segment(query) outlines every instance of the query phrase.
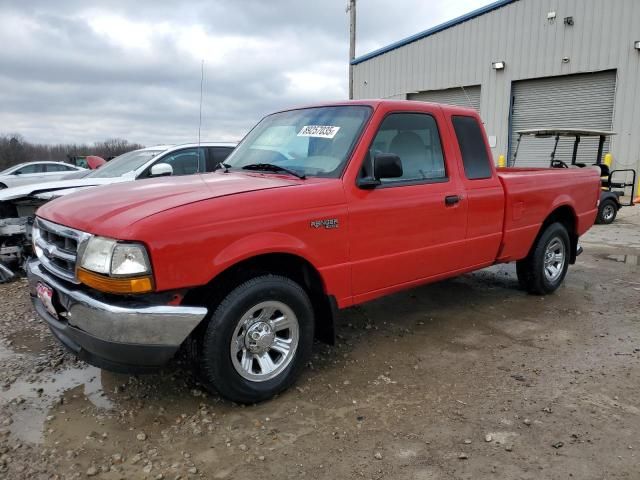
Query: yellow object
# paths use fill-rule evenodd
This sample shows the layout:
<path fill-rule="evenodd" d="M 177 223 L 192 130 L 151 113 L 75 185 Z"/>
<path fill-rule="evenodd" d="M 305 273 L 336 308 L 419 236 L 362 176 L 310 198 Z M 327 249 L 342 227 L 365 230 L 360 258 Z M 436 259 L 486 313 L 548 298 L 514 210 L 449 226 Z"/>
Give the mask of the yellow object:
<path fill-rule="evenodd" d="M 106 293 L 121 294 L 137 294 L 151 292 L 153 289 L 153 279 L 149 276 L 125 278 L 114 278 L 99 274 L 81 268 L 77 270 L 78 281 L 92 288 Z"/>
<path fill-rule="evenodd" d="M 500 168 L 504 168 L 506 165 L 505 156 L 503 155 L 499 155 L 498 160 L 498 167 Z"/>
<path fill-rule="evenodd" d="M 606 153 L 604 159 L 604 164 L 605 164 L 610 168 L 611 168 L 613 160 L 613 157 L 611 153 Z"/>

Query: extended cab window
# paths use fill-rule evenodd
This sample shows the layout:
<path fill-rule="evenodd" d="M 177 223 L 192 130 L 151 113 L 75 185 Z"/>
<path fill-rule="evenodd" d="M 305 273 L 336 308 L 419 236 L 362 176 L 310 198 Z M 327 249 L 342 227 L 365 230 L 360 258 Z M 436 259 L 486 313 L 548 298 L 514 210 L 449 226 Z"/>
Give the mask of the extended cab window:
<path fill-rule="evenodd" d="M 416 113 L 396 113 L 388 116 L 384 119 L 369 151 L 369 159 L 365 162 L 363 175 L 367 176 L 367 168 L 371 168 L 371 162 L 379 153 L 391 153 L 397 155 L 402 162 L 403 176 L 398 178 L 388 179 L 381 179 L 385 183 L 390 183 L 425 180 L 436 180 L 446 178 L 443 153 L 436 121 L 431 115 Z"/>
<path fill-rule="evenodd" d="M 489 158 L 487 154 L 486 146 L 480 125 L 475 118 L 464 116 L 453 116 L 452 120 L 462 157 L 465 175 L 470 180 L 491 178 L 492 174 Z"/>

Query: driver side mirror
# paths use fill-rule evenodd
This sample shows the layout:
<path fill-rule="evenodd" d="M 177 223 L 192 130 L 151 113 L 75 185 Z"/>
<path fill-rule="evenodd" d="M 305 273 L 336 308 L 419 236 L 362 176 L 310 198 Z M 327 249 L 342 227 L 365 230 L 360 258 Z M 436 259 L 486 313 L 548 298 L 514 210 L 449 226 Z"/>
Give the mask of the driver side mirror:
<path fill-rule="evenodd" d="M 157 163 L 151 167 L 149 177 L 158 177 L 169 176 L 173 175 L 173 168 L 170 164 L 164 163 Z"/>
<path fill-rule="evenodd" d="M 380 153 L 374 157 L 373 164 L 373 176 L 365 177 L 358 180 L 357 184 L 360 188 L 367 189 L 372 189 L 382 184 L 381 179 L 398 178 L 403 176 L 403 169 L 401 160 L 398 155 L 391 153 Z"/>

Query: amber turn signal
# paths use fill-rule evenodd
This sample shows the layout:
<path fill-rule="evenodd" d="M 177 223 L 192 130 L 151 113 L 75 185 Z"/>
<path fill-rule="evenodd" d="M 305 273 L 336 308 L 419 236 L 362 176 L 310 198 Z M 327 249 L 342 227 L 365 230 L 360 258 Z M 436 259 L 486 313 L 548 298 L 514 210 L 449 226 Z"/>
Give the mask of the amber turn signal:
<path fill-rule="evenodd" d="M 77 270 L 77 277 L 80 282 L 87 286 L 106 293 L 121 294 L 138 294 L 147 293 L 153 291 L 153 281 L 151 276 L 146 276 L 126 278 L 116 278 L 98 274 L 81 268 Z"/>

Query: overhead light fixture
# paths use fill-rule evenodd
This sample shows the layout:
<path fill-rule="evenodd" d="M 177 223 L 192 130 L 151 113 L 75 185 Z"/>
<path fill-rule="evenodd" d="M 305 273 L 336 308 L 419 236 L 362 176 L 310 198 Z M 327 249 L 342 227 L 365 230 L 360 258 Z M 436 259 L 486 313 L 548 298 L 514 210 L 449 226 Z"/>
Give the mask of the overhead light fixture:
<path fill-rule="evenodd" d="M 505 67 L 505 62 L 503 61 L 492 62 L 492 68 L 496 70 L 503 70 Z"/>
<path fill-rule="evenodd" d="M 636 41 L 635 41 L 634 45 L 635 49 L 640 50 L 640 40 Z"/>

